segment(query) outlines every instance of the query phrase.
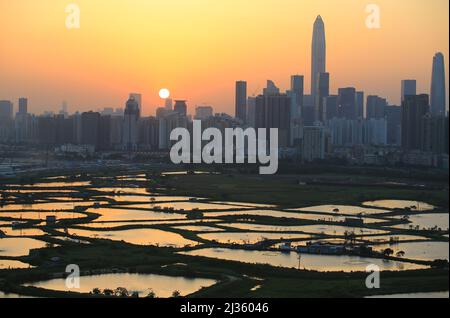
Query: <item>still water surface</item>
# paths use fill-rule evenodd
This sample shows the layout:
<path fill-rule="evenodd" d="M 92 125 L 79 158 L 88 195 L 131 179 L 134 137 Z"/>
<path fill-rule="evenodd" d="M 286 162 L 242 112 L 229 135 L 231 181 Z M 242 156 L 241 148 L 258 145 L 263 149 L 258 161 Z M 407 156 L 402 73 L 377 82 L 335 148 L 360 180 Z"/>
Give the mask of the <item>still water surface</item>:
<path fill-rule="evenodd" d="M 444 230 L 448 230 L 449 226 L 449 213 L 443 213 L 439 214 L 437 213 L 429 213 L 425 214 L 412 215 L 408 217 L 411 223 L 392 226 L 395 228 L 407 229 L 419 227 L 419 229 L 428 229 L 436 227 Z"/>
<path fill-rule="evenodd" d="M 68 233 L 82 237 L 98 238 L 119 241 L 124 241 L 131 244 L 140 245 L 156 245 L 164 247 L 183 247 L 186 245 L 197 245 L 198 243 L 184 238 L 178 234 L 155 229 L 136 229 L 117 231 L 95 231 L 75 229 L 70 229 Z"/>
<path fill-rule="evenodd" d="M 30 265 L 19 261 L 13 260 L 8 260 L 0 259 L 0 269 L 18 269 L 29 268 L 30 266 Z"/>
<path fill-rule="evenodd" d="M 300 267 L 302 269 L 321 271 L 343 271 L 347 272 L 354 271 L 366 271 L 366 267 L 371 264 L 378 265 L 382 271 L 395 271 L 415 269 L 428 268 L 425 266 L 402 262 L 381 260 L 379 259 L 365 258 L 354 256 L 339 256 L 321 255 L 301 254 Z M 183 254 L 194 256 L 201 256 L 219 259 L 236 261 L 254 264 L 268 264 L 277 267 L 294 268 L 298 268 L 299 264 L 299 254 L 293 252 L 291 253 L 252 251 L 221 248 L 205 248 L 182 253 Z"/>
<path fill-rule="evenodd" d="M 219 233 L 213 233 L 203 234 L 197 235 L 205 240 L 214 241 L 220 243 L 227 244 L 254 244 L 263 241 L 267 239 L 275 240 L 286 239 L 309 239 L 313 236 L 304 234 L 299 234 L 279 233 L 281 234 L 273 233 L 251 233 L 239 232 L 235 233 L 227 232 L 223 232 Z"/>
<path fill-rule="evenodd" d="M 34 239 L 28 238 L 0 238 L 0 255 L 3 256 L 17 257 L 22 256 L 28 256 L 30 249 L 36 249 L 45 247 L 46 243 L 42 241 Z"/>
<path fill-rule="evenodd" d="M 449 260 L 449 242 L 425 242 L 419 242 L 401 243 L 394 245 L 380 245 L 374 246 L 374 250 L 382 251 L 387 248 L 393 249 L 395 253 L 401 251 L 405 252 L 404 258 L 419 260 L 425 260 L 432 261 L 438 259 L 444 259 Z"/>
<path fill-rule="evenodd" d="M 119 287 L 125 288 L 130 292 L 138 292 L 141 297 L 146 297 L 151 289 L 156 293 L 156 297 L 166 298 L 171 296 L 176 289 L 184 296 L 194 293 L 203 287 L 208 287 L 213 285 L 218 282 L 211 279 L 178 277 L 148 274 L 135 274 L 122 273 L 118 274 L 110 274 L 90 276 L 85 276 L 80 278 L 80 289 L 71 290 L 67 288 L 65 279 L 56 279 L 28 284 L 25 286 L 32 286 L 49 290 L 68 291 L 83 293 L 90 293 L 94 288 L 109 289 L 113 290 Z"/>

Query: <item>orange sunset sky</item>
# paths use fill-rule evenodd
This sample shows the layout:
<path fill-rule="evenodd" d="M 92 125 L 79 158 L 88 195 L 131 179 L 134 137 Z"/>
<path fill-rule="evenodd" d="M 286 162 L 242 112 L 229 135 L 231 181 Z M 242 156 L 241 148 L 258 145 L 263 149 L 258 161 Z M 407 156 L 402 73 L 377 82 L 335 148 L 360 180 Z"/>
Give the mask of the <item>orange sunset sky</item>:
<path fill-rule="evenodd" d="M 0 99 L 12 100 L 17 106 L 17 99 L 22 96 L 29 97 L 29 110 L 35 113 L 60 109 L 62 101 L 67 101 L 70 113 L 76 110 L 95 110 L 105 107 L 123 107 L 129 92 L 139 92 L 143 94 L 144 115 L 154 114 L 155 108 L 163 103 L 157 93 L 162 88 L 170 89 L 173 99 L 187 99 L 191 113 L 196 105 L 205 104 L 212 105 L 217 112 L 222 111 L 234 114 L 234 81 L 248 80 L 249 95 L 261 92 L 267 79 L 272 79 L 283 91 L 289 87 L 289 77 L 293 74 L 305 74 L 306 93 L 310 88 L 311 43 L 313 22 L 319 13 L 325 21 L 327 44 L 327 69 L 330 73 L 332 94 L 340 87 L 353 86 L 367 93 L 387 97 L 390 103 L 398 105 L 400 96 L 400 80 L 410 78 L 417 79 L 419 93 L 429 93 L 433 55 L 439 51 L 444 52 L 448 86 L 449 41 L 449 0 L 189 0 L 0 0 Z M 81 9 L 81 29 L 67 30 L 65 8 L 70 3 L 77 3 Z M 365 24 L 367 14 L 364 9 L 372 2 L 381 7 L 381 29 L 368 29 Z"/>

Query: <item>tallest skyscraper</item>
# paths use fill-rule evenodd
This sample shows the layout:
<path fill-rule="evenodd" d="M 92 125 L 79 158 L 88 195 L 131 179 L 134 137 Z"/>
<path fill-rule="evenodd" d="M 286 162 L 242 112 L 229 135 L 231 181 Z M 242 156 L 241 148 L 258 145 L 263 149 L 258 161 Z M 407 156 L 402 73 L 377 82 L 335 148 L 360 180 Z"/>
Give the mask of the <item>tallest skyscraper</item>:
<path fill-rule="evenodd" d="M 431 113 L 434 115 L 441 115 L 441 116 L 446 114 L 446 99 L 445 76 L 444 57 L 442 53 L 437 53 L 433 59 L 432 75 L 431 96 Z"/>
<path fill-rule="evenodd" d="M 311 78 L 311 95 L 315 97 L 317 88 L 319 75 L 321 73 L 326 73 L 326 49 L 325 28 L 324 23 L 320 15 L 316 19 L 314 25 L 313 31 L 312 46 L 312 55 Z"/>

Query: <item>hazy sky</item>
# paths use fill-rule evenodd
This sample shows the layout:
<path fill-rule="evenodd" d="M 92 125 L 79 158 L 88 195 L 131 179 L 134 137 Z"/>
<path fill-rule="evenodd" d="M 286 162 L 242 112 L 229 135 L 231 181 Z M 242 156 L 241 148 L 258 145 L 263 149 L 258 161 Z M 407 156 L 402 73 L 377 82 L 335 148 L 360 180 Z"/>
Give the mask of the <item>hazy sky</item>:
<path fill-rule="evenodd" d="M 250 95 L 261 92 L 267 79 L 272 79 L 283 90 L 288 88 L 290 74 L 303 74 L 309 92 L 312 26 L 316 16 L 321 13 L 325 23 L 327 42 L 327 69 L 330 73 L 332 94 L 340 87 L 353 86 L 370 94 L 386 97 L 392 104 L 399 103 L 401 79 L 417 78 L 419 92 L 429 93 L 433 55 L 438 51 L 444 52 L 448 82 L 449 44 L 449 0 L 188 0 L 0 0 L 0 99 L 11 99 L 17 106 L 17 97 L 28 96 L 32 113 L 59 109 L 63 100 L 68 101 L 69 111 L 123 106 L 130 91 L 143 93 L 144 114 L 153 114 L 156 106 L 163 104 L 157 93 L 161 87 L 169 88 L 173 98 L 187 99 L 191 110 L 198 104 L 210 104 L 218 111 L 234 112 L 234 81 L 247 79 Z M 81 10 L 81 28 L 74 30 L 67 29 L 65 8 L 70 2 L 78 4 Z M 381 11 L 381 29 L 367 29 L 365 22 L 368 15 L 365 11 L 366 5 L 372 3 L 379 4 Z"/>

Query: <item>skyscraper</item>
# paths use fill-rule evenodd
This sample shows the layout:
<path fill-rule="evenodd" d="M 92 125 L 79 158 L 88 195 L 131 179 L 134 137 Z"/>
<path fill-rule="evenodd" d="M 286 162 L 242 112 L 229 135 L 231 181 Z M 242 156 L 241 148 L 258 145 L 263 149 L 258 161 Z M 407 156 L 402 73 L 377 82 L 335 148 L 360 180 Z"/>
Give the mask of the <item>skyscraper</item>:
<path fill-rule="evenodd" d="M 318 121 L 325 122 L 325 118 L 324 99 L 325 98 L 329 96 L 329 73 L 319 73 L 317 79 L 317 83 L 315 97 L 315 120 Z"/>
<path fill-rule="evenodd" d="M 295 118 L 299 116 L 301 116 L 303 104 L 304 90 L 304 76 L 300 75 L 294 75 L 292 76 L 291 77 L 291 93 L 295 95 L 295 99 L 296 109 L 292 112 L 293 118 Z"/>
<path fill-rule="evenodd" d="M 247 124 L 251 127 L 255 127 L 256 103 L 256 98 L 254 97 L 248 97 L 247 102 L 247 114 L 246 118 L 247 120 Z"/>
<path fill-rule="evenodd" d="M 255 128 L 265 128 L 266 126 L 266 97 L 262 95 L 258 95 L 255 99 Z"/>
<path fill-rule="evenodd" d="M 278 128 L 279 140 L 279 147 L 286 147 L 290 144 L 291 112 L 291 98 L 286 94 L 272 93 L 274 94 L 268 93 L 275 87 L 269 84 L 268 90 L 265 91 L 266 95 L 260 95 L 255 98 L 255 128 Z"/>
<path fill-rule="evenodd" d="M 166 100 L 165 98 L 165 104 L 164 108 L 169 111 L 172 111 L 173 107 L 173 102 L 171 98 L 167 98 Z"/>
<path fill-rule="evenodd" d="M 37 120 L 37 139 L 39 143 L 39 144 L 46 145 L 51 145 L 55 143 L 56 139 L 56 128 L 55 121 L 53 117 L 54 116 L 40 116 Z M 80 131 L 81 133 L 81 128 Z"/>
<path fill-rule="evenodd" d="M 266 88 L 263 89 L 263 95 L 266 96 L 275 95 L 280 94 L 280 90 L 275 84 L 272 80 L 267 80 L 267 83 Z"/>
<path fill-rule="evenodd" d="M 27 98 L 19 98 L 19 106 L 18 113 L 21 115 L 26 115 L 28 112 L 28 102 Z"/>
<path fill-rule="evenodd" d="M 16 137 L 16 141 L 21 142 L 26 140 L 31 135 L 30 122 L 28 112 L 28 102 L 27 98 L 19 98 L 19 106 L 18 111 L 16 114 L 15 123 Z"/>
<path fill-rule="evenodd" d="M 183 116 L 187 116 L 187 105 L 185 100 L 177 100 L 175 101 L 174 112 L 177 113 Z"/>
<path fill-rule="evenodd" d="M 84 145 L 90 145 L 98 147 L 99 140 L 100 114 L 101 113 L 89 111 L 91 112 L 85 112 L 81 114 L 81 143 Z M 64 120 L 64 116 L 61 114 L 61 120 Z"/>
<path fill-rule="evenodd" d="M 403 103 L 405 96 L 410 95 L 415 95 L 417 94 L 416 89 L 416 80 L 402 80 L 401 85 L 401 102 Z"/>
<path fill-rule="evenodd" d="M 235 96 L 235 117 L 243 121 L 244 123 L 246 120 L 246 114 L 247 92 L 247 82 L 243 81 L 237 81 L 236 83 Z"/>
<path fill-rule="evenodd" d="M 11 133 L 13 122 L 13 106 L 12 102 L 8 101 L 4 101 L 0 100 L 0 141 L 7 141 L 11 139 L 12 137 L 12 133 Z"/>
<path fill-rule="evenodd" d="M 315 160 L 321 159 L 325 159 L 326 138 L 325 134 L 325 130 L 324 126 L 305 126 L 303 129 L 302 155 L 302 159 L 307 162 L 311 162 Z"/>
<path fill-rule="evenodd" d="M 130 93 L 130 96 L 129 97 L 134 99 L 137 103 L 138 104 L 139 112 L 142 113 L 142 94 L 138 93 Z"/>
<path fill-rule="evenodd" d="M 124 150 L 133 151 L 137 150 L 138 136 L 138 122 L 140 115 L 139 105 L 136 100 L 132 97 L 130 97 L 126 104 L 124 115 L 123 136 L 123 144 Z"/>
<path fill-rule="evenodd" d="M 317 80 L 319 73 L 326 73 L 326 49 L 325 28 L 324 23 L 320 15 L 316 18 L 313 29 L 312 48 L 312 54 L 311 77 L 311 95 L 315 96 L 316 92 Z"/>
<path fill-rule="evenodd" d="M 4 121 L 8 120 L 12 120 L 13 116 L 13 106 L 12 102 L 4 100 L 2 101 L 0 101 L 0 120 L 4 120 Z"/>
<path fill-rule="evenodd" d="M 301 117 L 304 125 L 307 126 L 312 126 L 314 125 L 315 117 L 315 113 L 314 96 L 312 95 L 304 95 L 303 102 L 302 112 Z"/>
<path fill-rule="evenodd" d="M 150 150 L 158 150 L 159 142 L 159 119 L 152 117 L 141 118 L 140 125 L 140 145 L 143 145 L 145 149 Z"/>
<path fill-rule="evenodd" d="M 213 108 L 210 106 L 197 106 L 195 110 L 195 119 L 200 120 L 204 120 L 208 118 L 213 116 Z"/>
<path fill-rule="evenodd" d="M 265 96 L 265 116 L 265 128 L 278 128 L 279 140 L 279 147 L 285 147 L 289 146 L 290 142 L 291 108 L 291 100 L 288 95 L 284 94 L 277 94 L 273 95 Z"/>
<path fill-rule="evenodd" d="M 433 61 L 432 74 L 431 97 L 430 103 L 431 105 L 431 111 L 432 115 L 445 115 L 446 111 L 445 73 L 444 62 L 444 58 L 443 54 L 439 52 L 434 56 Z"/>
<path fill-rule="evenodd" d="M 423 130 L 425 116 L 429 111 L 429 96 L 424 94 L 422 95 L 407 95 L 402 105 L 402 147 L 406 150 L 418 150 L 422 148 L 424 131 Z"/>
<path fill-rule="evenodd" d="M 429 114 L 427 114 L 424 119 L 423 131 L 424 133 L 423 138 L 423 142 L 421 150 L 427 152 L 431 152 L 435 154 L 448 154 L 449 148 L 449 118 L 442 116 L 432 116 Z"/>
<path fill-rule="evenodd" d="M 356 94 L 357 113 L 357 115 L 358 118 L 363 118 L 365 117 L 364 110 L 364 92 L 362 91 L 357 91 Z"/>
<path fill-rule="evenodd" d="M 385 108 L 385 112 L 387 124 L 387 143 L 391 145 L 400 145 L 401 141 L 401 124 L 402 116 L 401 107 L 390 105 Z"/>
<path fill-rule="evenodd" d="M 357 119 L 358 116 L 356 92 L 355 88 L 350 87 L 346 88 L 338 88 L 338 116 L 342 118 L 353 120 Z"/>
<path fill-rule="evenodd" d="M 325 120 L 328 121 L 334 118 L 338 118 L 338 96 L 336 95 L 331 95 L 325 98 L 324 99 L 324 106 Z"/>
<path fill-rule="evenodd" d="M 290 141 L 289 146 L 299 146 L 301 141 L 302 126 L 302 107 L 299 105 L 298 100 L 299 93 L 291 90 L 288 90 L 286 93 L 290 100 L 291 105 L 290 116 Z M 291 83 L 291 87 L 295 87 L 294 83 Z"/>
<path fill-rule="evenodd" d="M 158 145 L 159 149 L 163 150 L 168 149 L 176 142 L 170 139 L 171 132 L 176 128 L 188 128 L 188 120 L 187 116 L 179 112 L 184 108 L 180 105 L 186 105 L 185 101 L 176 101 L 176 103 L 179 102 L 180 108 L 177 112 L 177 107 L 175 103 L 175 111 L 167 114 L 164 116 L 159 118 L 158 129 L 159 129 L 158 134 Z"/>
<path fill-rule="evenodd" d="M 107 150 L 111 148 L 112 142 L 112 137 L 111 139 L 112 134 L 111 130 L 112 126 L 112 118 L 111 114 L 106 116 L 100 116 L 99 121 L 98 142 L 97 146 L 99 150 Z"/>
<path fill-rule="evenodd" d="M 387 103 L 386 99 L 384 99 L 378 96 L 374 95 L 370 95 L 368 96 L 367 97 L 367 118 L 370 119 L 381 119 L 385 118 Z"/>

